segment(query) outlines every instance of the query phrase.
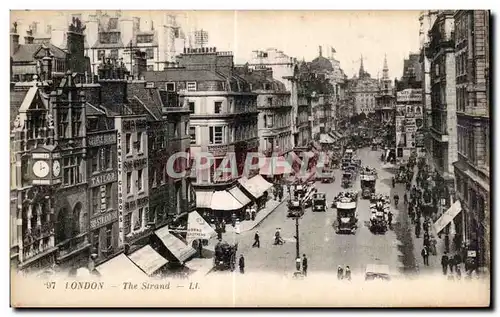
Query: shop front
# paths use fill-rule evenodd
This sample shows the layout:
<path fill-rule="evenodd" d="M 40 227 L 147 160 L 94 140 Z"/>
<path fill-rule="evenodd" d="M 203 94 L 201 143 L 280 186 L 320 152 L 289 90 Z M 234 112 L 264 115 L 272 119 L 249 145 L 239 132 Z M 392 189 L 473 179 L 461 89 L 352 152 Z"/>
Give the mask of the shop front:
<path fill-rule="evenodd" d="M 238 181 L 240 188 L 247 196 L 252 197 L 252 199 L 257 205 L 257 210 L 264 208 L 268 199 L 268 192 L 273 186 L 273 184 L 268 182 L 260 175 L 257 175 L 249 179 L 242 176 Z"/>
<path fill-rule="evenodd" d="M 244 219 L 244 205 L 237 200 L 233 195 L 226 190 L 220 190 L 214 192 L 212 199 L 211 206 L 212 213 L 219 223 L 224 219 L 228 223 L 234 223 L 238 220 Z"/>
<path fill-rule="evenodd" d="M 161 275 L 161 273 L 165 272 L 167 268 L 168 260 L 163 257 L 149 245 L 147 245 L 137 250 L 128 256 L 129 259 L 146 274 L 151 277 L 152 276 Z"/>

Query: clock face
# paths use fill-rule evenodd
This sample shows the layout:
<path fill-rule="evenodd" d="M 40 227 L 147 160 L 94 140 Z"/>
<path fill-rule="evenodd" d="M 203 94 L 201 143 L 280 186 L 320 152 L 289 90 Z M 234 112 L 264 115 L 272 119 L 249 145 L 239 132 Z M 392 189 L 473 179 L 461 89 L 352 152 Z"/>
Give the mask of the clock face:
<path fill-rule="evenodd" d="M 45 161 L 36 161 L 33 165 L 33 171 L 34 175 L 41 178 L 46 177 L 49 173 L 50 168 L 48 163 Z"/>
<path fill-rule="evenodd" d="M 60 162 L 58 161 L 54 161 L 53 164 L 53 174 L 56 178 L 57 177 L 60 175 Z"/>

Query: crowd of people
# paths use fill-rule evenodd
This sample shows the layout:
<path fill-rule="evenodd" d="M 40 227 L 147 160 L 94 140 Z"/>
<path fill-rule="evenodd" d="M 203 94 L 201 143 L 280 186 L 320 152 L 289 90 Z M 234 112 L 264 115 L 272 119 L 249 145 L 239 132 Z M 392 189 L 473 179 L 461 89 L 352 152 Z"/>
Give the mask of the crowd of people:
<path fill-rule="evenodd" d="M 424 207 L 430 204 L 423 199 L 426 194 L 422 188 L 424 179 L 426 179 L 425 170 L 424 172 L 419 164 L 419 170 L 416 177 L 416 183 L 412 185 L 414 163 L 408 165 L 406 171 L 410 174 L 407 175 L 406 188 L 407 190 L 404 195 L 404 202 L 407 207 L 408 214 L 411 224 L 414 225 L 414 233 L 417 238 L 423 237 L 423 245 L 420 253 L 422 257 L 425 266 L 429 266 L 429 255 L 437 255 L 437 241 L 432 232 L 433 220 L 428 212 L 429 208 Z M 450 279 L 461 279 L 462 275 L 461 267 L 461 263 L 465 263 L 465 270 L 467 273 L 467 277 L 470 277 L 475 267 L 462 258 L 459 252 L 452 254 L 444 252 L 441 258 L 442 273 Z"/>

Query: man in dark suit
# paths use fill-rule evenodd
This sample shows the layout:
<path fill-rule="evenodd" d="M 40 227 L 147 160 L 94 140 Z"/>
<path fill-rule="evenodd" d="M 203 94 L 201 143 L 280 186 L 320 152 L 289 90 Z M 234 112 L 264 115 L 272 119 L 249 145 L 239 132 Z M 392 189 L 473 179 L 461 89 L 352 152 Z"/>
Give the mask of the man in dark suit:
<path fill-rule="evenodd" d="M 307 276 L 308 262 L 308 260 L 305 254 L 303 254 L 302 264 L 302 268 L 304 276 Z"/>
<path fill-rule="evenodd" d="M 240 273 L 243 274 L 244 274 L 245 262 L 243 255 L 244 254 L 241 254 L 239 260 L 239 265 Z"/>
<path fill-rule="evenodd" d="M 254 236 L 254 242 L 252 246 L 252 247 L 256 247 L 260 248 L 260 238 L 259 233 L 257 230 Z"/>

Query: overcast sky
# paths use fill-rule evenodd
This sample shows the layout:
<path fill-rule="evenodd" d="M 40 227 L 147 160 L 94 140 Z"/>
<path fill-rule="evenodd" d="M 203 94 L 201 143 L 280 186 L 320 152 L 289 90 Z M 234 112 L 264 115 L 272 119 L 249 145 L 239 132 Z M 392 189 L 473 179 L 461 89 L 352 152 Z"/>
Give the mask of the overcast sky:
<path fill-rule="evenodd" d="M 283 51 L 288 55 L 309 61 L 318 56 L 318 46 L 333 46 L 337 52 L 335 56 L 348 76 L 351 77 L 359 68 L 359 58 L 363 55 L 365 68 L 374 77 L 381 76 L 384 54 L 387 54 L 390 78 L 401 77 L 404 58 L 411 52 L 418 52 L 419 34 L 419 11 L 188 11 L 176 12 L 187 18 L 182 22 L 186 29 L 203 29 L 209 32 L 209 46 L 216 46 L 219 51 L 230 50 L 235 53 L 235 63 L 244 63 L 250 58 L 252 50 L 274 47 Z M 57 19 L 58 12 L 48 11 L 11 11 L 11 19 L 20 21 L 20 30 L 24 31 L 27 25 L 33 21 L 38 21 L 41 29 L 46 24 L 64 24 L 64 19 Z M 153 25 L 158 25 L 162 15 L 167 11 L 122 11 L 126 15 L 140 16 L 144 26 L 151 20 L 155 21 Z M 85 15 L 92 12 L 81 12 Z"/>

